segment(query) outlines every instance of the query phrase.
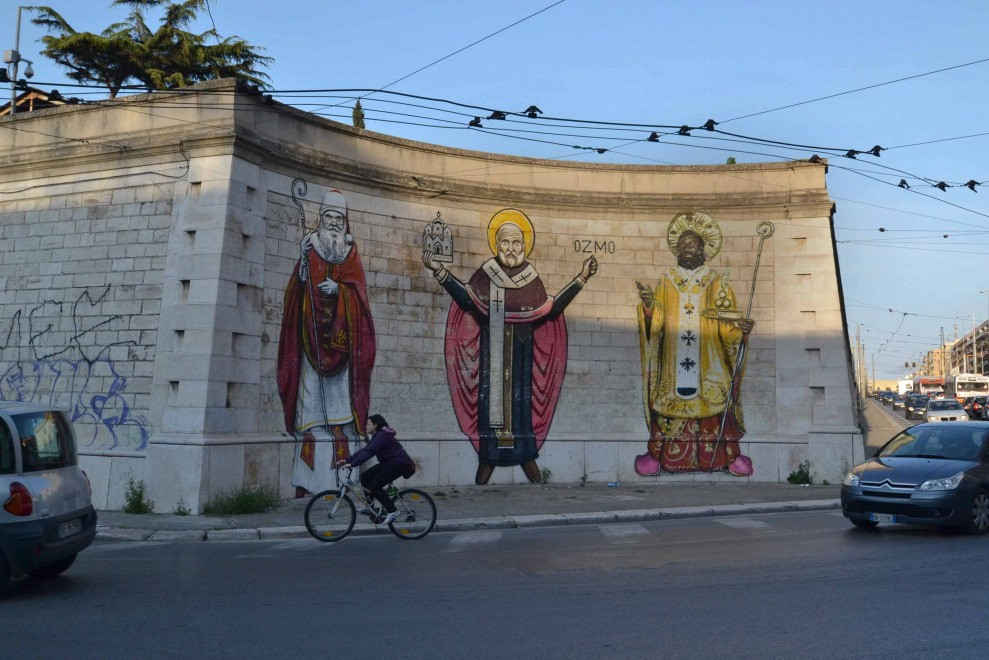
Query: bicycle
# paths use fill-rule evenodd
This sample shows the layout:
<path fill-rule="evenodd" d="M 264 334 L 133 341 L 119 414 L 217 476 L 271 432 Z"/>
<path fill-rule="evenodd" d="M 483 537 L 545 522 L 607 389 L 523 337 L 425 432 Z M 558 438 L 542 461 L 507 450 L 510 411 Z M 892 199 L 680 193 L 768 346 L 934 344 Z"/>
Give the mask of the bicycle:
<path fill-rule="evenodd" d="M 355 525 L 357 511 L 350 492 L 356 493 L 356 483 L 352 480 L 353 466 L 346 466 L 344 479 L 340 480 L 340 468 L 336 469 L 337 483 L 342 485 L 339 490 L 325 490 L 313 495 L 306 507 L 304 515 L 306 528 L 313 537 L 322 542 L 333 542 L 341 540 L 349 534 Z M 388 525 L 391 532 L 401 539 L 410 540 L 423 538 L 433 529 L 437 517 L 435 503 L 426 492 L 413 488 L 399 490 L 393 485 L 388 485 L 388 493 L 394 502 L 398 517 Z M 376 525 L 383 523 L 387 514 L 380 503 L 362 488 L 360 494 L 361 501 L 366 507 L 360 511 Z"/>

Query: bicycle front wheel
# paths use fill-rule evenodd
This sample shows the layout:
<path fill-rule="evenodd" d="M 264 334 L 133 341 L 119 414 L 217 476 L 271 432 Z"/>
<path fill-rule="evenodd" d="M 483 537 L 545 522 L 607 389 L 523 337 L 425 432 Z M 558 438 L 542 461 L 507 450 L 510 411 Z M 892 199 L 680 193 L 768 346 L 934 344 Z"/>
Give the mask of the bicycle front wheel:
<path fill-rule="evenodd" d="M 398 538 L 410 540 L 422 538 L 431 531 L 435 524 L 437 515 L 435 505 L 431 497 L 423 491 L 416 489 L 404 489 L 399 492 L 394 501 L 398 515 L 397 519 L 388 525 L 390 529 Z"/>
<path fill-rule="evenodd" d="M 328 542 L 340 541 L 355 527 L 356 511 L 353 501 L 346 495 L 341 495 L 339 490 L 327 490 L 318 493 L 311 498 L 305 509 L 305 525 L 310 534 L 319 541 Z"/>

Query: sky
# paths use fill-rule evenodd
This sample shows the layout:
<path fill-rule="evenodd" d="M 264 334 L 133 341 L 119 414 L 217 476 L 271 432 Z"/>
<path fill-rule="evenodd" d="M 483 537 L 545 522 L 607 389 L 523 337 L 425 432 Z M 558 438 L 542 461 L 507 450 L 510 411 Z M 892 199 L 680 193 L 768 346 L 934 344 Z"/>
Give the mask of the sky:
<path fill-rule="evenodd" d="M 688 2 L 566 0 L 388 88 L 395 91 L 518 112 L 534 103 L 549 116 L 647 124 L 698 125 L 713 117 L 722 130 L 797 144 L 866 150 L 877 144 L 887 148 L 879 158 L 831 156 L 827 187 L 835 201 L 838 250 L 850 335 L 861 329 L 869 368 L 880 378 L 896 378 L 938 343 L 941 326 L 949 342 L 989 316 L 989 247 L 986 240 L 989 223 L 989 61 L 750 117 L 744 115 L 988 58 L 989 6 L 979 0 L 960 2 L 752 2 L 697 0 Z M 267 70 L 273 90 L 379 88 L 546 7 L 554 1 L 453 2 L 449 1 L 346 3 L 306 0 L 284 3 L 255 0 L 209 0 L 213 22 L 222 36 L 237 35 L 263 48 L 275 61 Z M 455 147 L 532 157 L 640 164 L 720 164 L 730 156 L 740 163 L 804 159 L 818 150 L 748 145 L 692 137 L 642 141 L 649 131 L 603 131 L 548 128 L 582 137 L 526 135 L 567 145 L 563 146 L 488 134 L 466 127 L 470 118 L 395 104 L 398 97 L 379 94 L 363 99 L 368 130 Z M 128 13 L 108 0 L 47 0 L 78 30 L 98 31 Z M 66 83 L 65 70 L 40 55 L 42 30 L 27 22 L 21 25 L 21 55 L 34 61 L 35 82 Z M 275 94 L 278 100 L 349 123 L 351 99 L 305 99 Z M 17 2 L 0 1 L 0 46 L 12 48 Z M 987 182 L 985 187 L 936 189 L 934 182 L 961 184 L 970 180 Z M 928 181 L 908 177 L 910 190 L 895 186 L 903 174 L 879 167 L 894 167 Z M 394 122 L 437 123 L 436 116 L 455 122 L 436 128 Z M 204 11 L 191 29 L 208 30 L 211 18 Z M 572 149 L 573 144 L 610 149 L 604 153 Z M 429 120 L 398 116 L 384 111 L 429 115 Z M 510 125 L 484 120 L 486 128 Z"/>

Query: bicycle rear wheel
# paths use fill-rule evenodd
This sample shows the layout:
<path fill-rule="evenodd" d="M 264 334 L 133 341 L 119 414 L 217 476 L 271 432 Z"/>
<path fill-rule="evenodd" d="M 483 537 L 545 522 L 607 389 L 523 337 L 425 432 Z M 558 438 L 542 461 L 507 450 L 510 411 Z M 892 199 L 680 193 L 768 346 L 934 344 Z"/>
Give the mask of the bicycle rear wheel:
<path fill-rule="evenodd" d="M 351 499 L 346 495 L 341 495 L 339 490 L 327 490 L 318 493 L 311 498 L 305 509 L 305 525 L 310 534 L 319 541 L 332 542 L 343 539 L 352 529 L 355 523 L 356 515 L 356 509 Z"/>
<path fill-rule="evenodd" d="M 389 525 L 390 530 L 397 536 L 402 539 L 410 540 L 422 538 L 431 531 L 435 524 L 437 515 L 435 505 L 431 497 L 423 491 L 416 489 L 404 489 L 399 492 L 394 501 L 399 517 Z"/>

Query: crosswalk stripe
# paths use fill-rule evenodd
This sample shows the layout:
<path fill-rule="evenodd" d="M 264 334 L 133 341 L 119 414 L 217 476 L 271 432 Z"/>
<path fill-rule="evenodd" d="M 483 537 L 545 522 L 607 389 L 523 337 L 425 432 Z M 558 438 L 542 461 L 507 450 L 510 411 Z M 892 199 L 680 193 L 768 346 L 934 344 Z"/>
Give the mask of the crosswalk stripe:
<path fill-rule="evenodd" d="M 651 534 L 643 525 L 631 523 L 632 524 L 612 524 L 599 526 L 600 532 L 606 537 L 610 543 L 636 543 L 636 537 Z"/>
<path fill-rule="evenodd" d="M 498 530 L 479 530 L 459 533 L 453 536 L 444 552 L 464 552 L 477 545 L 495 543 L 501 540 L 503 533 Z"/>
<path fill-rule="evenodd" d="M 739 517 L 732 517 L 728 518 L 716 518 L 715 522 L 731 528 L 740 529 L 771 529 L 771 525 L 766 522 L 749 518 Z"/>

